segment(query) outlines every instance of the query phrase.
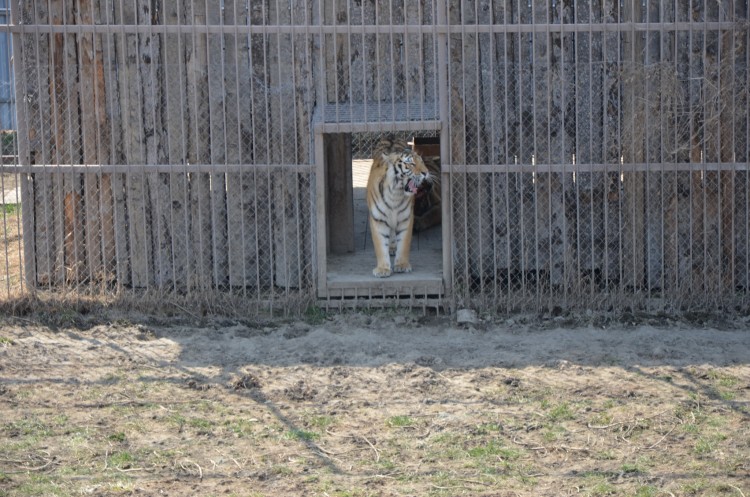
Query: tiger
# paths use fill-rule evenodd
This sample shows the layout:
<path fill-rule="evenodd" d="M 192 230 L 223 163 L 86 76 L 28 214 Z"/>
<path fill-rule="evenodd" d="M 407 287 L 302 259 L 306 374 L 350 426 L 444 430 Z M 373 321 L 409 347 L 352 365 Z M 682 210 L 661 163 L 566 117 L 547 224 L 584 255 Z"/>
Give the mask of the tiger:
<path fill-rule="evenodd" d="M 375 277 L 389 277 L 393 272 L 406 273 L 412 270 L 409 260 L 414 220 L 414 207 L 416 195 L 430 180 L 430 173 L 421 156 L 413 151 L 403 140 L 386 137 L 375 146 L 372 163 L 367 184 L 367 202 L 369 223 L 377 264 L 372 272 Z M 392 267 L 390 255 L 396 256 Z"/>

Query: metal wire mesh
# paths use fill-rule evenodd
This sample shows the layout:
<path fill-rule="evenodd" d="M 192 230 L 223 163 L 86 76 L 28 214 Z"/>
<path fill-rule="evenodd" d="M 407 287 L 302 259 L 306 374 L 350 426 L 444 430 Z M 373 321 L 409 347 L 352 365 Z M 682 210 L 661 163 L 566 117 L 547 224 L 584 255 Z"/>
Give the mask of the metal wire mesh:
<path fill-rule="evenodd" d="M 9 299 L 40 291 L 107 295 L 130 290 L 199 297 L 209 291 L 242 296 L 256 307 L 314 300 L 326 277 L 318 261 L 326 248 L 321 167 L 315 147 L 316 133 L 351 133 L 354 159 L 369 158 L 374 144 L 384 134 L 442 137 L 444 298 L 450 305 L 484 306 L 505 311 L 566 306 L 621 306 L 663 301 L 668 306 L 746 304 L 750 277 L 749 232 L 750 93 L 748 3 L 686 2 L 472 2 L 437 0 L 427 2 L 177 1 L 155 7 L 149 1 L 95 0 L 77 12 L 69 1 L 20 2 L 2 33 L 13 39 L 13 61 L 0 61 L 14 75 L 18 136 L 3 153 L 2 178 L 4 270 L 0 295 Z"/>

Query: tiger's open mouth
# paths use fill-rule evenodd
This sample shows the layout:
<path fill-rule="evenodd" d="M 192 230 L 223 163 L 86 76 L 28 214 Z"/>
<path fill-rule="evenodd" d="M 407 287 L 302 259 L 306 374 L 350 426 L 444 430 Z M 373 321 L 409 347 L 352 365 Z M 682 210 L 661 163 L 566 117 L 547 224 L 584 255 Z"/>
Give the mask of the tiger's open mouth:
<path fill-rule="evenodd" d="M 410 179 L 406 184 L 404 188 L 404 191 L 408 194 L 414 195 L 418 194 L 418 193 L 420 189 L 420 184 L 417 184 L 414 179 Z"/>

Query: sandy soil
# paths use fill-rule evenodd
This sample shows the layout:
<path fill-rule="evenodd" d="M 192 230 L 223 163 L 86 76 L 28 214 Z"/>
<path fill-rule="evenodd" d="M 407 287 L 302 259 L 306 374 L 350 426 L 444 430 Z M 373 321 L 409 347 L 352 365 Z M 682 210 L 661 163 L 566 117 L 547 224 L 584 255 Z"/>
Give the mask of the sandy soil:
<path fill-rule="evenodd" d="M 451 318 L 383 312 L 346 314 L 305 320 L 239 321 L 214 319 L 195 324 L 177 319 L 125 316 L 91 322 L 76 315 L 57 317 L 53 326 L 28 318 L 5 320 L 0 330 L 0 495 L 421 495 L 489 495 L 500 496 L 573 495 L 750 495 L 750 335 L 747 319 L 696 324 L 666 318 L 622 320 L 513 317 L 459 325 Z"/>

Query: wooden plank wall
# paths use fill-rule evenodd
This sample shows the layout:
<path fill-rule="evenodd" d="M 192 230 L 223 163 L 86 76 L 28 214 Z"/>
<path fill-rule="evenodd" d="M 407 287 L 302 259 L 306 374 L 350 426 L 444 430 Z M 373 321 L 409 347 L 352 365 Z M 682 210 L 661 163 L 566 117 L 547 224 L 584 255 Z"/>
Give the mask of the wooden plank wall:
<path fill-rule="evenodd" d="M 26 241 L 35 248 L 27 273 L 35 286 L 50 287 L 88 283 L 171 289 L 309 287 L 313 281 L 313 225 L 312 122 L 317 106 L 353 104 L 374 113 L 360 119 L 383 121 L 378 108 L 400 103 L 438 105 L 438 43 L 447 43 L 447 115 L 440 116 L 449 133 L 448 156 L 443 158 L 451 190 L 453 286 L 467 298 L 500 303 L 531 296 L 595 294 L 603 289 L 709 298 L 748 288 L 748 54 L 747 2 L 641 2 L 637 1 L 511 2 L 498 0 L 283 2 L 210 1 L 206 0 L 137 0 L 130 2 L 48 0 L 22 3 L 20 15 L 25 25 L 107 24 L 112 32 L 20 32 L 22 109 L 28 135 L 28 164 L 45 166 L 33 173 L 32 229 Z M 630 26 L 674 22 L 733 22 L 728 29 L 635 30 L 555 29 L 558 25 L 615 23 Z M 553 26 L 550 30 L 493 32 L 475 26 L 541 24 Z M 310 26 L 276 33 L 242 29 L 247 25 Z M 445 8 L 451 30 L 435 29 L 439 8 Z M 320 25 L 351 27 L 323 35 Z M 90 170 L 70 172 L 64 164 L 90 165 Z M 395 26 L 389 30 L 357 29 L 368 25 Z M 159 25 L 191 27 L 162 33 Z M 119 27 L 135 24 L 145 27 L 139 33 Z M 176 166 L 171 172 L 148 169 L 160 165 Z M 606 170 L 588 171 L 590 164 L 607 165 Z M 222 33 L 205 26 L 228 26 Z M 408 23 L 408 35 L 397 28 Z"/>
<path fill-rule="evenodd" d="M 748 285 L 747 172 L 734 170 L 733 163 L 748 165 L 747 55 L 748 31 L 746 22 L 728 30 L 574 31 L 486 33 L 472 29 L 474 25 L 507 24 L 639 23 L 747 20 L 746 1 L 722 8 L 679 0 L 667 9 L 656 1 L 644 6 L 639 2 L 476 2 L 449 0 L 448 21 L 459 28 L 449 35 L 450 156 L 453 224 L 455 288 L 467 298 L 478 295 L 497 303 L 524 296 L 596 294 L 605 288 L 681 297 L 727 295 Z M 673 164 L 726 163 L 725 171 L 675 172 Z M 627 172 L 627 164 L 649 164 L 650 172 Z M 586 172 L 589 164 L 608 165 L 602 172 Z M 515 166 L 524 166 L 536 172 L 511 172 Z M 566 166 L 571 173 L 554 173 L 556 166 Z M 461 172 L 474 166 L 484 172 Z M 741 102 L 741 106 L 719 102 Z"/>
<path fill-rule="evenodd" d="M 288 65 L 295 51 L 307 51 L 310 39 L 304 35 L 247 35 L 238 31 L 207 34 L 204 25 L 292 23 L 289 12 L 228 0 L 220 10 L 219 3 L 203 0 L 171 2 L 136 1 L 117 4 L 95 0 L 72 3 L 52 0 L 44 6 L 25 3 L 21 14 L 26 24 L 107 24 L 113 26 L 111 33 L 22 34 L 23 83 L 29 102 L 22 110 L 29 126 L 29 164 L 45 166 L 32 174 L 35 258 L 31 283 L 40 286 L 118 285 L 182 291 L 201 288 L 248 288 L 261 298 L 261 289 L 311 287 L 313 176 L 310 171 L 311 61 L 308 55 Z M 147 28 L 138 33 L 116 27 L 131 25 L 197 25 L 193 31 L 161 33 Z M 151 172 L 149 166 L 177 165 L 171 172 Z M 215 165 L 215 170 L 191 171 L 193 164 Z M 71 171 L 68 164 L 90 166 L 90 172 Z M 117 172 L 110 172 L 106 165 L 117 165 Z"/>

